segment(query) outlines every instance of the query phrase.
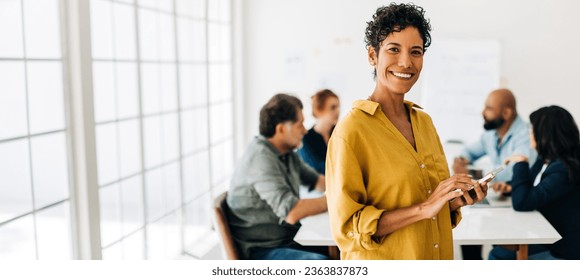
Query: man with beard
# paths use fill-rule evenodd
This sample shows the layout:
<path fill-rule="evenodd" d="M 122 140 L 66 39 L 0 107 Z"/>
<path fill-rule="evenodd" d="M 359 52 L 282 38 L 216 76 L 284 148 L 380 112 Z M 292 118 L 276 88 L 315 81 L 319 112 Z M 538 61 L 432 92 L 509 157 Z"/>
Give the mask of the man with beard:
<path fill-rule="evenodd" d="M 536 152 L 530 148 L 529 126 L 518 115 L 516 109 L 516 101 L 512 92 L 507 89 L 499 89 L 491 92 L 486 100 L 484 109 L 482 113 L 484 120 L 484 129 L 486 130 L 477 142 L 473 143 L 465 148 L 459 157 L 455 158 L 453 165 L 454 174 L 464 173 L 468 173 L 468 164 L 473 162 L 486 155 L 490 158 L 494 168 L 502 165 L 505 159 L 511 155 L 516 154 L 525 155 L 533 159 L 529 162 L 535 162 Z M 505 169 L 496 176 L 493 182 L 490 186 L 494 191 L 507 194 L 511 191 L 512 163 L 505 168 Z M 469 246 L 462 246 L 463 259 L 482 260 L 480 245 L 471 245 Z"/>

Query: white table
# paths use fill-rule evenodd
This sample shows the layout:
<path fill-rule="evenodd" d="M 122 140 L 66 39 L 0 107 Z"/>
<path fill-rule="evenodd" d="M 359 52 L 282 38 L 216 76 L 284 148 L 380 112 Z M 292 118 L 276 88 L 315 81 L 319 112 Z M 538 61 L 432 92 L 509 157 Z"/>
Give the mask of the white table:
<path fill-rule="evenodd" d="M 518 250 L 518 259 L 527 259 L 527 244 L 551 244 L 561 239 L 560 235 L 538 211 L 526 212 L 517 212 L 511 208 L 482 208 L 462 207 L 462 217 L 460 224 L 453 231 L 453 239 L 456 244 L 463 245 L 481 245 L 485 244 L 502 245 L 515 245 L 514 249 Z M 337 246 L 331 235 L 330 230 L 328 213 L 318 214 L 301 220 L 302 226 L 293 240 L 306 246 Z"/>

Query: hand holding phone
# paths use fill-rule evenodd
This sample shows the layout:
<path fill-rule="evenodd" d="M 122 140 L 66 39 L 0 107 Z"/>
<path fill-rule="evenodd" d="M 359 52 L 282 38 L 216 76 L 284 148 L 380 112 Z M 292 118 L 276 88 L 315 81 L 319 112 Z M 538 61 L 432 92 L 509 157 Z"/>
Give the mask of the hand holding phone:
<path fill-rule="evenodd" d="M 479 184 L 487 183 L 494 179 L 498 173 L 499 173 L 504 170 L 504 167 L 501 166 L 497 168 L 488 173 L 482 178 L 478 180 Z"/>
<path fill-rule="evenodd" d="M 488 183 L 495 178 L 497 174 L 504 170 L 504 167 L 501 166 L 497 168 L 488 173 L 482 178 L 478 180 L 478 182 L 480 185 L 484 183 Z M 472 187 L 468 192 L 471 197 L 472 198 L 474 199 L 478 196 L 473 188 L 475 187 Z"/>

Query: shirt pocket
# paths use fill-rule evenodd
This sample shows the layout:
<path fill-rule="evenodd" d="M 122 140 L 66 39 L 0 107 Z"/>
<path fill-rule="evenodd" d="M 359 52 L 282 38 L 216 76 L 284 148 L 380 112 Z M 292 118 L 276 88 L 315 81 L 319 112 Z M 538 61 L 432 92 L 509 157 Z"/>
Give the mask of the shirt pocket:
<path fill-rule="evenodd" d="M 432 156 L 434 169 L 435 169 L 439 178 L 439 182 L 448 179 L 450 176 L 449 167 L 445 156 L 440 154 L 435 154 L 433 155 Z"/>

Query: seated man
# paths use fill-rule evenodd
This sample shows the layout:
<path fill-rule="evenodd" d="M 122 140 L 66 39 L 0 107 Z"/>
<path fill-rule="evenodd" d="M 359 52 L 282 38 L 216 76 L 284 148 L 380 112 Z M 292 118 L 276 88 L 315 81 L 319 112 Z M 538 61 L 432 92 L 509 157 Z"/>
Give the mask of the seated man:
<path fill-rule="evenodd" d="M 295 97 L 284 94 L 276 94 L 260 110 L 260 133 L 248 147 L 233 175 L 227 201 L 230 210 L 228 214 L 231 229 L 242 259 L 298 259 L 302 260 L 319 259 L 326 259 L 327 247 L 304 247 L 292 241 L 300 226 L 299 219 L 327 211 L 326 197 L 311 199 L 299 199 L 299 185 L 311 186 L 319 191 L 325 191 L 325 178 L 303 162 L 294 150 L 299 146 L 306 131 L 303 123 L 302 102 Z"/>
<path fill-rule="evenodd" d="M 484 120 L 484 128 L 486 131 L 477 142 L 471 144 L 462 151 L 461 156 L 454 160 L 453 168 L 454 174 L 463 173 L 468 173 L 468 164 L 473 162 L 484 156 L 489 156 L 495 168 L 501 166 L 506 158 L 513 154 L 526 155 L 534 160 L 537 154 L 530 148 L 529 125 L 517 114 L 515 97 L 511 91 L 506 89 L 498 89 L 490 93 L 486 100 L 484 109 L 482 113 Z M 490 186 L 497 192 L 508 193 L 511 191 L 510 180 L 511 182 L 513 164 L 510 164 L 503 172 L 499 173 Z M 481 246 L 477 245 L 462 246 L 463 259 L 471 260 L 481 260 Z"/>

